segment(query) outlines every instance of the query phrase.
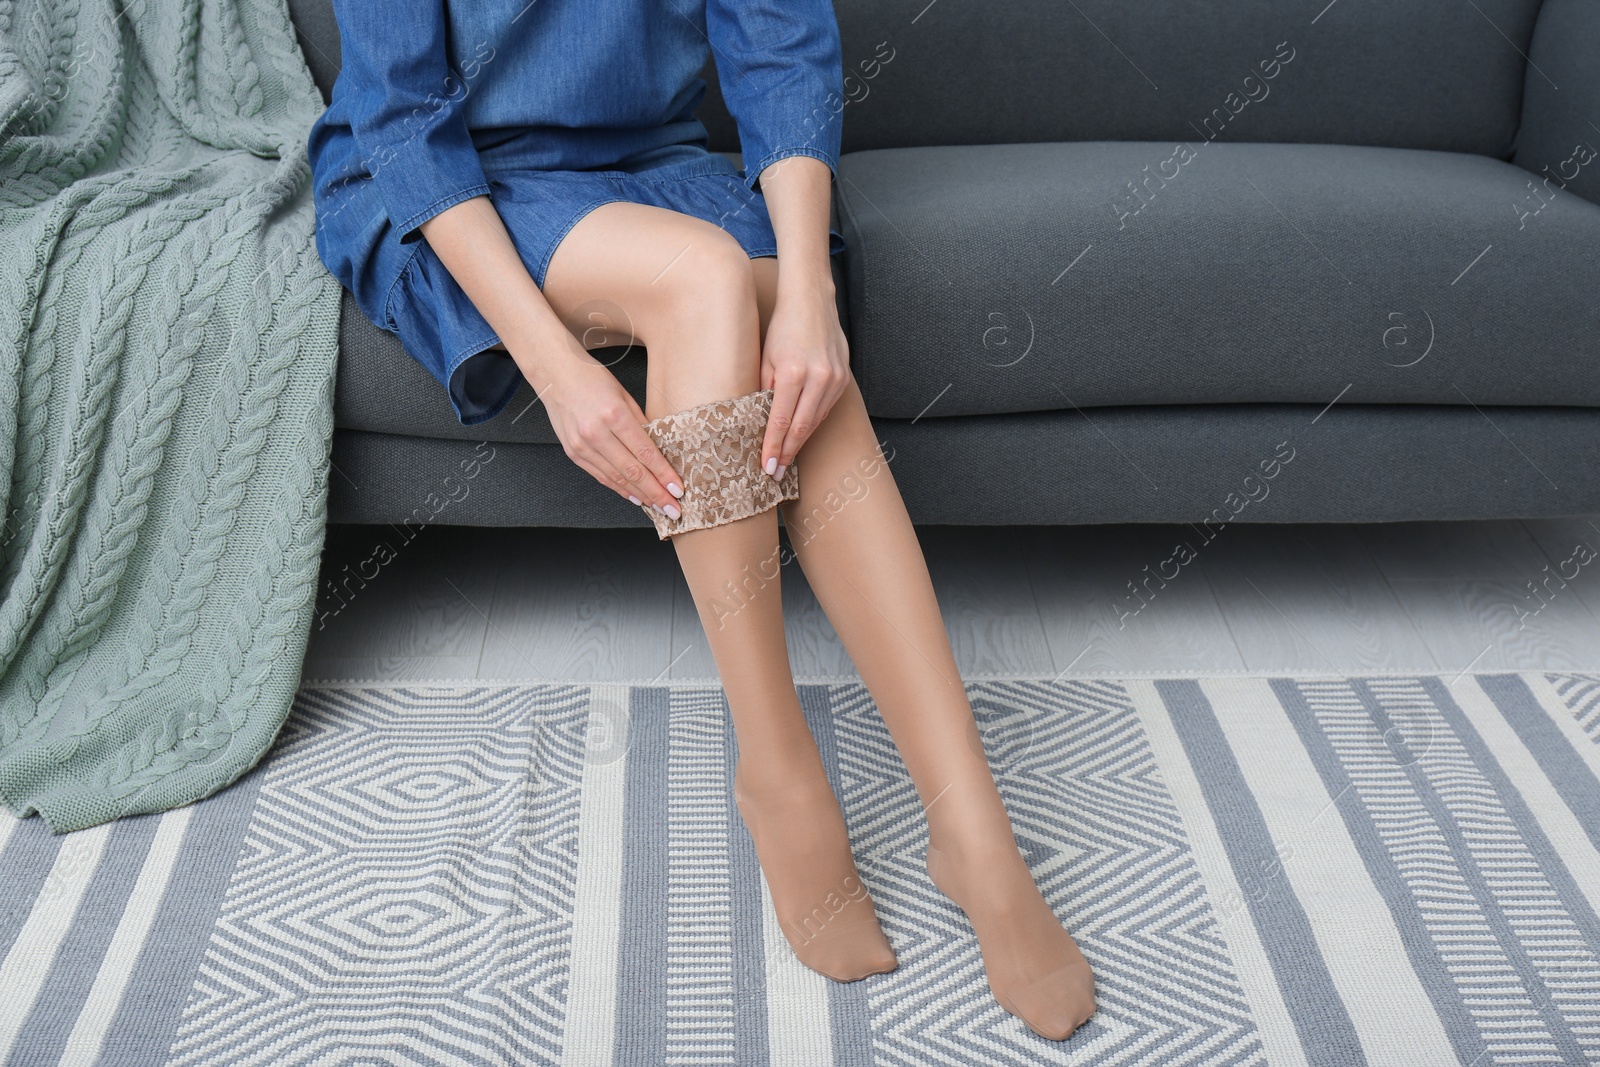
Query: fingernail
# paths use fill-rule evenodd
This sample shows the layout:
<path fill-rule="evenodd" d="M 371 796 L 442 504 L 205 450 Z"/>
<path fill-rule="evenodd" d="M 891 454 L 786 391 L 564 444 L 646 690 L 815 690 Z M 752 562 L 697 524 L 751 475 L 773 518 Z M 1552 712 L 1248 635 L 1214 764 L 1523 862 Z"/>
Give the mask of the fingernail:
<path fill-rule="evenodd" d="M 635 496 L 630 494 L 628 497 L 629 501 L 636 506 L 641 506 L 642 503 L 640 499 Z"/>
<path fill-rule="evenodd" d="M 667 514 L 669 518 L 676 520 L 681 517 L 681 513 L 675 505 L 669 503 L 664 505 L 662 510 Z"/>
<path fill-rule="evenodd" d="M 771 457 L 766 461 L 765 472 L 770 475 L 774 475 L 777 465 L 777 457 Z"/>
<path fill-rule="evenodd" d="M 788 466 L 785 464 L 778 466 L 774 475 L 775 479 L 780 480 L 783 478 Z"/>
<path fill-rule="evenodd" d="M 683 494 L 682 488 L 676 482 L 669 482 L 666 486 L 667 490 L 676 498 L 681 498 Z"/>

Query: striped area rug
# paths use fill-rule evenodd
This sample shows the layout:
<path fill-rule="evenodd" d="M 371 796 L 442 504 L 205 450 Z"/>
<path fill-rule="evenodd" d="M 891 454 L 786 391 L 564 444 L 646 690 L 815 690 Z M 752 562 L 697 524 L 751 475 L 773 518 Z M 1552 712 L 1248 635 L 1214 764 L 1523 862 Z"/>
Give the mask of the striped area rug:
<path fill-rule="evenodd" d="M 203 803 L 54 838 L 36 819 L 0 821 L 0 1065 L 480 1064 L 691 1065 L 1260 1064 L 1325 1067 L 1600 1063 L 1600 676 L 1501 673 L 1457 676 L 970 679 L 987 749 L 1032 871 L 1098 972 L 1100 1012 L 1068 1043 L 1045 1042 L 993 1004 L 965 919 L 930 887 L 922 866 L 925 834 L 916 795 L 868 694 L 856 682 L 800 687 L 900 969 L 845 986 L 800 967 L 777 932 L 754 854 L 730 800 L 732 736 L 720 690 L 709 686 L 499 685 L 306 689 L 270 757 L 233 786 Z"/>

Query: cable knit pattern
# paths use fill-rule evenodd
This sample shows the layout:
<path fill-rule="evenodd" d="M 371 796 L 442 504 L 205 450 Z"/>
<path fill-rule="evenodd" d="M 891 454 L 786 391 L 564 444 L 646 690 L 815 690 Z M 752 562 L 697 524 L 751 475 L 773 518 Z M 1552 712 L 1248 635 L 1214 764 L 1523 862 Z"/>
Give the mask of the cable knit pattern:
<path fill-rule="evenodd" d="M 177 807 L 212 795 L 251 769 L 271 747 L 292 703 L 309 634 L 325 524 L 340 287 L 315 253 L 307 132 L 324 107 L 296 44 L 285 0 L 0 0 L 0 368 L 0 495 L 0 801 L 18 817 L 38 812 L 56 834 Z"/>
<path fill-rule="evenodd" d="M 752 516 L 799 495 L 798 463 L 791 463 L 782 479 L 774 480 L 761 469 L 761 449 L 774 392 L 770 388 L 727 400 L 707 403 L 649 421 L 643 426 L 669 463 L 684 479 L 682 498 L 677 502 L 682 516 L 676 521 L 650 507 L 645 508 L 663 541 L 673 534 L 719 525 Z"/>

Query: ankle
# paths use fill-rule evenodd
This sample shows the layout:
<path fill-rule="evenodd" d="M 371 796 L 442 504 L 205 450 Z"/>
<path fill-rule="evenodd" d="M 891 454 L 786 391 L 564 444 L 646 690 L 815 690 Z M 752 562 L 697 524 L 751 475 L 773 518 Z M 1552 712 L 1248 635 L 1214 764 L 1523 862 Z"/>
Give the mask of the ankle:
<path fill-rule="evenodd" d="M 965 910 L 975 907 L 987 914 L 998 916 L 1022 914 L 1032 909 L 1041 898 L 1031 871 L 1022 855 L 1012 842 L 980 842 L 971 847 L 951 846 L 930 839 L 926 859 L 927 868 L 937 887 Z"/>
<path fill-rule="evenodd" d="M 736 767 L 733 782 L 735 799 L 779 807 L 807 806 L 822 801 L 835 802 L 831 786 L 820 764 L 812 767 L 803 764 L 788 763 L 778 766 L 762 766 L 749 769 L 742 759 Z"/>
<path fill-rule="evenodd" d="M 958 833 L 930 829 L 929 847 L 941 853 L 947 866 L 956 870 L 985 871 L 992 875 L 1010 875 L 1019 872 L 1028 873 L 1027 863 L 1012 836 L 978 832 Z"/>

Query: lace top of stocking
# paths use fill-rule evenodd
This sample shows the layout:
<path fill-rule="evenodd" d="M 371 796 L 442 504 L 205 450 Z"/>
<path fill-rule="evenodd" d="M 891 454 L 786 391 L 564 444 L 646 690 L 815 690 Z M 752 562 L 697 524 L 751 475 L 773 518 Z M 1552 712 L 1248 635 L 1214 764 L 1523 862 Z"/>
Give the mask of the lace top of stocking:
<path fill-rule="evenodd" d="M 781 479 L 774 479 L 761 470 L 762 446 L 774 391 L 767 389 L 730 399 L 711 402 L 651 420 L 643 426 L 667 460 L 683 478 L 683 497 L 676 502 L 682 516 L 676 521 L 650 507 L 646 509 L 663 541 L 676 533 L 719 525 L 754 515 L 799 495 L 798 463 L 791 463 Z"/>

